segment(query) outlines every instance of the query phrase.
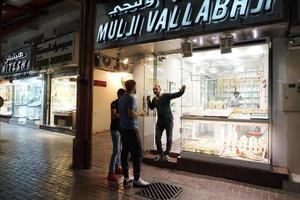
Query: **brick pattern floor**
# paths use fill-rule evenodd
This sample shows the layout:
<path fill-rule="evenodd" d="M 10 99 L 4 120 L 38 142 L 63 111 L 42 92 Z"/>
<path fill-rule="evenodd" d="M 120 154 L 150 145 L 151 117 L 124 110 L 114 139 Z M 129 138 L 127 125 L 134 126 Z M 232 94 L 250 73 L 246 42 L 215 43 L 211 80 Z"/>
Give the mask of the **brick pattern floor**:
<path fill-rule="evenodd" d="M 145 199 L 136 195 L 137 189 L 130 187 L 124 188 L 121 183 L 122 179 L 120 176 L 120 183 L 115 184 L 107 182 L 106 178 L 111 150 L 111 141 L 109 133 L 101 134 L 94 136 L 93 145 L 93 169 L 86 171 L 75 171 L 70 168 L 72 153 L 72 141 L 73 137 L 40 130 L 36 130 L 4 124 L 2 122 L 0 134 L 0 199 L 34 199 L 60 199 L 82 199 L 87 200 L 91 199 L 104 200 L 122 200 Z M 162 169 L 146 165 L 143 165 L 142 172 L 142 176 L 145 180 L 152 181 L 157 181 L 174 184 L 185 189 L 177 198 L 183 200 L 228 200 L 242 199 L 249 200 L 300 200 L 300 195 L 236 182 L 172 170 Z"/>

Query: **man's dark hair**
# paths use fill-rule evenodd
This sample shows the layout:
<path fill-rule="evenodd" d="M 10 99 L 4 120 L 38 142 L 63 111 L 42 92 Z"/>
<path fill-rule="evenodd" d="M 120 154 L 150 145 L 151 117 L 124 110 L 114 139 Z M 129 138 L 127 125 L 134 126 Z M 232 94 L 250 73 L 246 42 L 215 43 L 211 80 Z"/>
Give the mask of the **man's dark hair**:
<path fill-rule="evenodd" d="M 126 92 L 126 90 L 122 88 L 120 88 L 117 92 L 118 97 L 119 97 L 123 96 Z"/>
<path fill-rule="evenodd" d="M 134 87 L 136 84 L 137 83 L 133 80 L 127 80 L 125 83 L 125 87 L 127 91 L 132 91 Z"/>

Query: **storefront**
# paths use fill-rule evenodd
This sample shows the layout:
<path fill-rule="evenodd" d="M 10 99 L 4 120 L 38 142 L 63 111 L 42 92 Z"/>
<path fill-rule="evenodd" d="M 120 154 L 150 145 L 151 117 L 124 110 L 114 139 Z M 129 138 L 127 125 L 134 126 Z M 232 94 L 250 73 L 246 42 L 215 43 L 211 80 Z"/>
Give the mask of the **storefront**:
<path fill-rule="evenodd" d="M 42 111 L 43 109 L 44 89 L 44 84 L 43 75 L 36 72 L 32 71 L 33 67 L 33 63 L 34 57 L 32 53 L 32 46 L 29 45 L 22 48 L 12 51 L 4 56 L 4 62 L 1 67 L 1 76 L 3 80 L 1 84 L 1 94 L 4 98 L 4 106 L 1 108 L 2 116 L 10 117 L 9 122 L 11 123 L 29 126 L 32 127 L 37 127 L 41 123 L 43 119 L 43 115 Z"/>
<path fill-rule="evenodd" d="M 45 119 L 41 127 L 50 130 L 62 131 L 67 130 L 76 130 L 76 110 L 77 88 L 77 79 L 78 57 L 78 33 L 70 33 L 44 42 L 37 45 L 36 67 L 45 73 L 47 83 L 46 87 L 49 92 L 46 94 L 45 101 L 48 106 L 44 111 Z"/>
<path fill-rule="evenodd" d="M 116 5 L 105 4 L 98 6 L 99 13 L 97 17 L 96 48 L 106 62 L 106 57 L 113 57 L 117 62 L 132 66 L 132 76 L 137 82 L 137 98 L 139 109 L 149 111 L 149 115 L 140 121 L 139 126 L 145 152 L 155 149 L 154 130 L 156 118 L 155 113 L 148 110 L 144 100 L 146 96 L 153 95 L 151 87 L 155 84 L 160 84 L 164 92 L 176 92 L 181 85 L 187 85 L 187 90 L 183 97 L 172 102 L 171 107 L 174 118 L 173 143 L 172 151 L 181 157 L 178 160 L 177 168 L 202 173 L 201 168 L 214 166 L 215 172 L 205 174 L 223 174 L 215 170 L 240 169 L 245 169 L 261 171 L 272 174 L 274 170 L 274 166 L 285 167 L 284 156 L 277 153 L 284 143 L 278 144 L 282 137 L 273 122 L 279 118 L 276 111 L 280 109 L 275 97 L 273 78 L 278 71 L 280 58 L 275 58 L 273 53 L 280 51 L 286 47 L 278 45 L 278 38 L 285 37 L 285 33 L 288 27 L 288 20 L 286 10 L 287 6 L 285 2 L 277 0 L 237 1 L 164 1 L 154 0 L 152 1 L 124 1 Z"/>

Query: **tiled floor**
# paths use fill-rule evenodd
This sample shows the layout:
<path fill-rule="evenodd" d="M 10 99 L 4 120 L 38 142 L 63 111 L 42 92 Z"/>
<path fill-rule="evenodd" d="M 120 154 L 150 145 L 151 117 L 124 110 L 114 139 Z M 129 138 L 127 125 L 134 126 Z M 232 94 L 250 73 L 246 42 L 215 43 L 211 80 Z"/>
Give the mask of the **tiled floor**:
<path fill-rule="evenodd" d="M 93 142 L 93 169 L 86 171 L 75 171 L 70 168 L 72 153 L 72 137 L 40 130 L 27 129 L 5 124 L 1 124 L 0 143 L 0 199 L 74 199 L 121 200 L 144 199 L 134 194 L 139 190 L 129 187 L 124 188 L 121 183 L 121 176 L 119 184 L 109 184 L 106 179 L 107 171 L 111 150 L 111 143 L 109 133 L 95 136 Z M 184 188 L 184 191 L 176 198 L 184 200 L 207 200 L 211 199 L 220 200 L 250 199 L 257 200 L 269 200 L 273 199 L 284 200 L 300 200 L 300 195 L 272 189 L 253 186 L 211 177 L 202 176 L 174 170 L 169 170 L 143 165 L 142 174 L 145 180 L 154 181 L 158 181 L 174 184 Z"/>

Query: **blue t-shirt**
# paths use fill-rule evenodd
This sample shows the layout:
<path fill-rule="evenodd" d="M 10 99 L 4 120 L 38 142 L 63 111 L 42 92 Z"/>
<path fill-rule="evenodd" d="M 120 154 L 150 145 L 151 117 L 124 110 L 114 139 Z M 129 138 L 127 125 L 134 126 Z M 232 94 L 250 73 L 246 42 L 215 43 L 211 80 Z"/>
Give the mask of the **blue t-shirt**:
<path fill-rule="evenodd" d="M 138 129 L 138 122 L 137 118 L 133 118 L 128 116 L 128 109 L 130 109 L 134 111 L 135 112 L 137 111 L 137 107 L 135 98 L 132 96 L 125 94 L 119 101 L 118 107 L 119 105 L 119 111 L 120 125 L 122 129 Z"/>

